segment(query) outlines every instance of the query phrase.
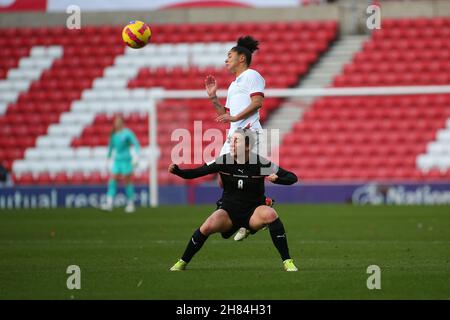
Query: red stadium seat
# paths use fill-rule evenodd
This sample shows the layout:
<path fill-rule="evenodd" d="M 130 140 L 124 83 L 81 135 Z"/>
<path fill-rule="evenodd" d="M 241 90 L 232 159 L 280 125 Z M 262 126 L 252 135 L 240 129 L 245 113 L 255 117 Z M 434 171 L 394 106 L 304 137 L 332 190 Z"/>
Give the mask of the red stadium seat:
<path fill-rule="evenodd" d="M 69 179 L 66 173 L 62 172 L 55 174 L 54 180 L 53 178 L 54 183 L 59 184 L 67 184 L 69 180 Z"/>
<path fill-rule="evenodd" d="M 82 172 L 74 172 L 70 178 L 69 176 L 70 183 L 76 185 L 81 185 L 85 183 L 86 181 L 87 180 Z"/>
<path fill-rule="evenodd" d="M 47 174 L 46 172 L 44 173 L 40 173 L 37 178 L 37 181 L 36 181 L 38 184 L 45 185 L 51 184 L 52 180 L 52 179 L 48 172 Z"/>
<path fill-rule="evenodd" d="M 14 175 L 13 177 L 13 181 L 18 184 L 23 185 L 30 185 L 35 183 L 36 182 L 32 174 L 33 173 L 24 173 L 19 176 Z"/>

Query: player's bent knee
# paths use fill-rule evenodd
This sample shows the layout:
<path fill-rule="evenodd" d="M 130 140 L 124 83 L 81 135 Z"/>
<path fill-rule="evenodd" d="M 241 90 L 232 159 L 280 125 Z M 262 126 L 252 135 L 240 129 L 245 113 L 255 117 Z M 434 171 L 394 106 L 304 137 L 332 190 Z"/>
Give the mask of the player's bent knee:
<path fill-rule="evenodd" d="M 204 222 L 200 228 L 200 231 L 205 235 L 210 235 L 217 232 L 220 228 L 220 221 L 217 219 L 213 218 L 209 218 L 208 220 Z"/>
<path fill-rule="evenodd" d="M 212 227 L 210 223 L 206 222 L 202 224 L 200 228 L 200 232 L 204 235 L 206 236 L 211 234 L 212 232 Z"/>
<path fill-rule="evenodd" d="M 200 228 L 200 231 L 205 235 L 209 235 L 213 233 L 217 232 L 217 230 L 219 222 L 215 217 L 209 217 L 202 225 Z"/>
<path fill-rule="evenodd" d="M 278 216 L 276 212 L 273 208 L 268 207 L 266 208 L 268 209 L 264 210 L 263 219 L 266 223 L 270 223 L 274 221 L 278 218 Z"/>

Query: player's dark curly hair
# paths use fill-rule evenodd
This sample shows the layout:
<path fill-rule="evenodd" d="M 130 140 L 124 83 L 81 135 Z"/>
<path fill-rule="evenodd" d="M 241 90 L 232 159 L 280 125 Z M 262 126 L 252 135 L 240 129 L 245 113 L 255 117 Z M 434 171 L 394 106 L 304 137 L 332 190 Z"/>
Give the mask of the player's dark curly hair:
<path fill-rule="evenodd" d="M 244 55 L 246 59 L 247 65 L 250 66 L 253 52 L 259 49 L 258 47 L 259 43 L 259 42 L 252 37 L 248 35 L 246 36 L 240 37 L 237 41 L 237 46 L 233 47 L 231 50 Z"/>

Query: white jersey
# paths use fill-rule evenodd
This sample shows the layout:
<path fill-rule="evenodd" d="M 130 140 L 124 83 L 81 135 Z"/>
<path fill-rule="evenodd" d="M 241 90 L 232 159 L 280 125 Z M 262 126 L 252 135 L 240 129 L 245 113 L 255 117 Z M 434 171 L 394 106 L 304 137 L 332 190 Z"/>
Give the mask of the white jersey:
<path fill-rule="evenodd" d="M 252 69 L 248 69 L 240 74 L 230 85 L 228 89 L 227 98 L 225 107 L 230 110 L 230 115 L 234 116 L 238 114 L 248 107 L 251 103 L 251 97 L 255 95 L 260 95 L 264 97 L 265 81 L 263 77 L 256 71 Z M 259 110 L 253 114 L 242 120 L 230 123 L 229 136 L 232 135 L 237 128 L 249 128 L 258 131 L 262 128 L 259 119 Z"/>
<path fill-rule="evenodd" d="M 251 103 L 251 97 L 255 95 L 260 95 L 264 97 L 265 81 L 263 77 L 256 71 L 252 69 L 248 69 L 240 74 L 230 85 L 228 89 L 227 98 L 225 107 L 230 110 L 230 115 L 234 116 L 238 114 L 248 107 Z M 259 132 L 263 129 L 259 121 L 259 111 L 256 111 L 255 113 L 242 120 L 234 122 L 230 122 L 230 127 L 226 141 L 221 151 L 221 155 L 229 152 L 230 136 L 239 128 L 248 128 L 253 130 L 256 132 L 257 136 L 255 147 L 257 147 L 259 143 Z"/>

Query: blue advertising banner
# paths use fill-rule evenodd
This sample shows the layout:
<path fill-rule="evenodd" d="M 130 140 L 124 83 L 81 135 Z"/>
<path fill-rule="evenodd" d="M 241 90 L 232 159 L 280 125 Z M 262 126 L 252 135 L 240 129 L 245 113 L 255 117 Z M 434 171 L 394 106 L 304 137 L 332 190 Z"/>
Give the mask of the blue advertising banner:
<path fill-rule="evenodd" d="M 275 199 L 277 203 L 349 203 L 362 205 L 367 204 L 375 205 L 382 204 L 398 205 L 429 204 L 450 204 L 450 183 L 406 183 L 392 184 L 370 183 L 366 184 L 358 183 L 325 183 L 315 184 L 310 183 L 306 184 L 297 184 L 292 186 L 266 185 L 266 195 Z M 194 194 L 194 203 L 209 203 L 214 202 L 220 197 L 221 191 L 217 186 L 209 185 L 204 185 L 195 187 Z"/>
<path fill-rule="evenodd" d="M 396 205 L 414 205 L 425 204 L 429 205 L 450 204 L 450 183 L 417 183 L 383 184 L 370 183 L 366 184 L 327 184 L 298 184 L 291 186 L 266 185 L 266 195 L 275 199 L 277 203 L 350 203 L 358 205 L 377 205 L 381 204 Z M 106 198 L 106 186 L 22 186 L 0 188 L 0 209 L 13 208 L 50 208 L 63 207 L 67 208 L 98 207 Z M 159 204 L 214 204 L 220 198 L 222 191 L 215 183 L 195 186 L 159 186 Z M 148 186 L 136 186 L 136 197 L 135 202 L 137 206 L 147 206 L 149 202 Z M 126 200 L 123 190 L 119 188 L 119 192 L 115 199 L 115 206 L 125 206 Z"/>
<path fill-rule="evenodd" d="M 401 183 L 397 184 L 385 183 L 371 183 L 365 184 L 359 183 L 337 184 L 328 183 L 309 184 L 297 184 L 292 186 L 266 185 L 266 195 L 274 199 L 279 203 L 336 203 L 369 204 L 373 205 L 384 204 L 398 205 L 429 204 L 450 204 L 450 183 Z M 215 202 L 220 196 L 221 190 L 216 187 L 203 185 L 195 188 L 195 203 L 208 203 Z"/>
<path fill-rule="evenodd" d="M 360 184 L 343 185 L 341 184 L 297 184 L 292 186 L 272 185 L 266 185 L 266 195 L 274 199 L 278 203 L 337 203 L 352 202 L 352 193 Z M 195 199 L 194 203 L 208 203 L 217 201 L 220 197 L 222 190 L 216 187 L 208 186 L 196 186 Z"/>
<path fill-rule="evenodd" d="M 23 186 L 21 187 L 12 187 L 0 188 L 0 209 L 11 208 L 50 208 L 63 207 L 68 208 L 97 207 L 106 200 L 106 186 L 33 186 L 27 187 Z M 159 198 L 160 204 L 183 204 L 187 203 L 186 190 L 185 186 L 161 186 L 159 189 Z M 149 194 L 147 186 L 135 186 L 135 204 L 138 206 L 147 206 L 149 202 Z M 118 193 L 114 201 L 115 206 L 126 206 L 126 198 L 122 188 L 119 188 Z"/>
<path fill-rule="evenodd" d="M 416 183 L 394 184 L 378 184 L 372 183 L 370 184 L 360 185 L 352 191 L 352 203 L 357 204 L 371 204 L 375 205 L 379 204 L 398 205 L 437 205 L 450 204 L 450 183 L 424 183 L 420 184 Z"/>

